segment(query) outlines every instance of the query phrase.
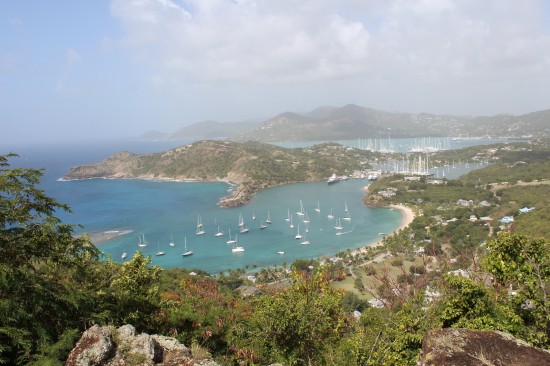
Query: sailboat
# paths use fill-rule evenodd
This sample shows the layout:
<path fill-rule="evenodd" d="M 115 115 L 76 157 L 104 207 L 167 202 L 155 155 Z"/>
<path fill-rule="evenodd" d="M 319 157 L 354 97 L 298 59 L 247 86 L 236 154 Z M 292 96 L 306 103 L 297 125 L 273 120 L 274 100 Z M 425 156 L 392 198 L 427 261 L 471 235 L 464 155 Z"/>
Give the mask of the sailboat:
<path fill-rule="evenodd" d="M 169 246 L 174 247 L 175 245 L 172 233 L 171 235 L 171 243 L 170 241 Z"/>
<path fill-rule="evenodd" d="M 332 219 L 334 218 L 332 210 L 332 209 L 331 207 L 330 214 L 327 215 L 327 218 Z"/>
<path fill-rule="evenodd" d="M 292 228 L 294 228 L 294 225 L 292 220 L 292 216 L 290 216 L 290 223 L 289 227 Z"/>
<path fill-rule="evenodd" d="M 164 251 L 160 251 L 160 242 L 158 241 L 156 256 L 160 256 L 165 255 L 165 252 Z"/>
<path fill-rule="evenodd" d="M 351 216 L 349 210 L 347 208 L 347 204 L 346 206 L 346 210 L 345 217 L 341 218 L 344 220 L 349 221 L 351 220 Z"/>
<path fill-rule="evenodd" d="M 197 226 L 196 235 L 202 235 L 206 233 L 203 227 L 203 225 L 201 220 L 200 215 L 198 215 L 197 220 Z"/>
<path fill-rule="evenodd" d="M 270 215 L 270 213 L 268 210 L 267 215 L 267 219 L 264 221 L 268 224 L 271 224 L 272 223 Z"/>
<path fill-rule="evenodd" d="M 253 208 L 252 219 L 253 220 L 257 219 L 256 218 L 254 211 L 254 210 Z"/>
<path fill-rule="evenodd" d="M 229 241 L 228 239 L 227 244 L 232 244 L 236 243 L 236 240 L 232 239 L 231 238 L 231 232 L 229 228 Z"/>
<path fill-rule="evenodd" d="M 300 216 L 304 216 L 305 214 L 303 204 L 301 199 L 300 202 L 300 211 L 296 212 L 296 214 Z"/>
<path fill-rule="evenodd" d="M 320 212 L 321 211 L 320 208 L 319 200 L 317 206 L 314 210 L 317 212 Z"/>
<path fill-rule="evenodd" d="M 340 218 L 339 218 L 336 223 L 335 227 L 333 227 L 337 230 L 342 230 L 343 228 L 341 224 Z"/>
<path fill-rule="evenodd" d="M 289 221 L 291 221 L 291 217 L 289 209 L 287 211 L 287 218 L 284 220 L 288 222 Z"/>
<path fill-rule="evenodd" d="M 189 256 L 193 254 L 193 251 L 192 250 L 188 250 L 186 244 L 186 238 L 185 236 L 184 245 L 184 250 L 185 250 L 183 254 L 182 252 L 182 256 Z"/>
<path fill-rule="evenodd" d="M 350 211 L 348 210 L 347 201 L 345 201 L 345 212 L 346 212 Z"/>
<path fill-rule="evenodd" d="M 309 223 L 310 221 L 309 217 L 307 213 L 307 210 L 305 213 L 305 216 L 303 220 L 304 223 Z"/>
<path fill-rule="evenodd" d="M 243 252 L 245 251 L 244 247 L 240 246 L 238 246 L 237 241 L 237 233 L 235 237 L 235 242 L 233 244 L 232 251 L 233 253 L 238 252 Z"/>
<path fill-rule="evenodd" d="M 242 215 L 243 214 L 240 214 L 239 221 L 240 233 L 245 233 L 249 232 L 249 229 L 245 227 L 244 219 Z"/>
<path fill-rule="evenodd" d="M 297 239 L 301 239 L 302 237 L 301 233 L 300 235 L 300 230 L 299 230 L 300 228 L 298 224 L 297 233 L 295 237 Z"/>
<path fill-rule="evenodd" d="M 144 233 L 142 238 L 140 235 L 140 239 L 138 245 L 140 247 L 145 247 L 147 246 L 147 242 L 145 238 Z"/>
<path fill-rule="evenodd" d="M 216 237 L 220 237 L 224 235 L 222 231 L 220 231 L 220 228 L 218 224 L 218 230 L 216 234 L 215 235 Z"/>

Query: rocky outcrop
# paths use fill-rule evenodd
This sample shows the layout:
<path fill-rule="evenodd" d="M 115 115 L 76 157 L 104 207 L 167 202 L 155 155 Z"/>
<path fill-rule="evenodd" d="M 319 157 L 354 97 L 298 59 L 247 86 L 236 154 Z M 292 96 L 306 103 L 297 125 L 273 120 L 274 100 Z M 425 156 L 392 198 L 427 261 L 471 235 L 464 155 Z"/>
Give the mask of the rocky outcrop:
<path fill-rule="evenodd" d="M 64 177 L 65 180 L 87 179 L 96 178 L 130 178 L 135 177 L 133 172 L 139 165 L 139 156 L 128 152 L 120 152 L 109 157 L 99 164 L 90 164 L 71 168 L 68 173 Z"/>
<path fill-rule="evenodd" d="M 96 366 L 155 365 L 170 366 L 183 365 L 220 366 L 211 359 L 198 360 L 193 357 L 189 349 L 173 338 L 156 335 L 136 334 L 135 328 L 130 325 L 125 325 L 117 329 L 110 327 L 101 327 L 94 325 L 84 333 L 67 359 L 66 366 Z"/>
<path fill-rule="evenodd" d="M 496 331 L 478 331 L 466 329 L 458 329 L 448 328 L 446 329 L 434 329 L 427 332 L 423 340 L 421 357 L 418 366 L 516 366 L 543 366 L 550 365 L 550 352 L 532 347 L 526 343 L 508 334 Z"/>

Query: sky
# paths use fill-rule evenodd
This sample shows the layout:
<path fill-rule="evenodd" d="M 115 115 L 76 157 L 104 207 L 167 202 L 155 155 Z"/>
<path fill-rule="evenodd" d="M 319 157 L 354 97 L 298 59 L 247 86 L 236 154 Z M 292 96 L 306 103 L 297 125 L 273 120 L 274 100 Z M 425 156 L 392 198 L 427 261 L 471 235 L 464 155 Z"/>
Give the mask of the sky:
<path fill-rule="evenodd" d="M 352 103 L 382 111 L 466 115 L 522 114 L 550 108 L 550 0 L 143 0 L 26 0 L 0 1 L 0 143 L 130 137 L 152 130 L 172 132 L 186 125 L 206 120 L 232 122 L 252 119 L 263 120 L 286 111 L 307 112 L 321 106 L 341 106 Z"/>

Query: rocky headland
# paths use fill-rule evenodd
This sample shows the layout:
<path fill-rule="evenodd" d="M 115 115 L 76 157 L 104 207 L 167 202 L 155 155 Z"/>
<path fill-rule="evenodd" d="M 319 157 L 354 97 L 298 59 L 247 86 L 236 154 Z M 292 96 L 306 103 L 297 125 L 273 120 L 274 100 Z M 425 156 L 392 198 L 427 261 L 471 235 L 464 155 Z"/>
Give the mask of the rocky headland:
<path fill-rule="evenodd" d="M 340 175 L 351 174 L 352 171 L 367 169 L 374 156 L 372 152 L 349 148 L 336 144 L 323 144 L 305 148 L 288 149 L 258 142 L 201 141 L 159 153 L 137 155 L 130 152 L 121 152 L 113 155 L 99 163 L 72 167 L 62 179 L 72 180 L 104 178 L 109 179 L 126 179 L 130 178 L 160 180 L 197 181 L 222 181 L 235 184 L 235 189 L 218 202 L 221 207 L 237 206 L 248 203 L 253 196 L 261 189 L 290 183 L 323 180 L 334 173 Z"/>

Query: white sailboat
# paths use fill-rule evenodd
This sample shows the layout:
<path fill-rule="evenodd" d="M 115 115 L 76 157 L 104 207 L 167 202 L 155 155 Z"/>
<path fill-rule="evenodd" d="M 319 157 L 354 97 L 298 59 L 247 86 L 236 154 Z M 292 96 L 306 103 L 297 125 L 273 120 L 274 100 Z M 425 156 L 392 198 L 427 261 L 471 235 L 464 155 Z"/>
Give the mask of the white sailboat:
<path fill-rule="evenodd" d="M 231 232 L 229 228 L 229 241 L 228 239 L 227 244 L 232 244 L 236 243 L 236 240 L 232 239 L 231 238 Z"/>
<path fill-rule="evenodd" d="M 305 223 L 309 223 L 310 221 L 309 217 L 307 213 L 307 212 L 306 210 L 305 215 L 303 221 Z"/>
<path fill-rule="evenodd" d="M 346 212 L 350 211 L 348 210 L 347 201 L 345 201 L 345 212 Z"/>
<path fill-rule="evenodd" d="M 289 209 L 287 209 L 287 218 L 285 218 L 285 222 L 286 220 L 287 222 L 291 220 L 291 217 Z"/>
<path fill-rule="evenodd" d="M 343 229 L 340 218 L 338 219 L 338 223 L 335 227 L 336 231 L 336 234 L 337 236 L 342 235 L 344 234 L 342 230 L 343 230 Z"/>
<path fill-rule="evenodd" d="M 248 233 L 249 231 L 249 229 L 245 226 L 244 219 L 242 215 L 243 214 L 240 214 L 239 221 L 240 233 Z"/>
<path fill-rule="evenodd" d="M 321 209 L 320 208 L 319 200 L 317 206 L 314 210 L 315 210 L 315 211 L 320 213 Z"/>
<path fill-rule="evenodd" d="M 160 243 L 158 240 L 157 247 L 157 251 L 155 255 L 158 256 L 166 255 L 165 254 L 165 252 L 160 250 Z"/>
<path fill-rule="evenodd" d="M 270 213 L 268 210 L 267 214 L 267 218 L 265 222 L 268 224 L 271 224 L 272 223 L 270 215 Z"/>
<path fill-rule="evenodd" d="M 145 238 L 145 237 L 144 233 L 142 237 L 140 235 L 140 239 L 138 245 L 140 247 L 145 247 L 147 246 L 147 242 Z"/>
<path fill-rule="evenodd" d="M 202 235 L 206 233 L 203 226 L 200 215 L 198 215 L 197 220 L 197 226 L 196 235 Z"/>
<path fill-rule="evenodd" d="M 290 223 L 289 227 L 292 228 L 294 228 L 294 225 L 292 220 L 292 216 L 290 216 Z"/>
<path fill-rule="evenodd" d="M 237 239 L 237 233 L 235 236 L 235 242 L 233 244 L 232 251 L 233 253 L 238 252 L 243 252 L 245 251 L 244 247 L 240 246 L 238 246 Z"/>
<path fill-rule="evenodd" d="M 304 216 L 305 215 L 304 208 L 302 201 L 301 199 L 300 201 L 300 211 L 296 212 L 296 214 L 300 216 Z"/>
<path fill-rule="evenodd" d="M 349 221 L 351 220 L 351 216 L 349 211 L 350 210 L 346 210 L 345 217 L 341 218 L 344 220 Z M 345 208 L 347 209 L 347 207 Z"/>
<path fill-rule="evenodd" d="M 192 250 L 188 250 L 187 247 L 186 242 L 186 238 L 185 236 L 184 243 L 184 253 L 183 251 L 182 256 L 189 256 L 193 254 L 193 251 Z"/>
<path fill-rule="evenodd" d="M 171 243 L 170 241 L 169 246 L 174 247 L 175 245 L 172 233 L 171 235 Z"/>
<path fill-rule="evenodd" d="M 220 232 L 220 228 L 218 224 L 218 230 L 216 234 L 215 235 L 216 237 L 220 237 L 224 235 L 224 234 L 221 230 Z"/>
<path fill-rule="evenodd" d="M 302 237 L 302 235 L 300 233 L 300 228 L 298 224 L 297 233 L 295 237 L 295 239 L 301 239 Z"/>
<path fill-rule="evenodd" d="M 253 208 L 252 219 L 252 220 L 256 220 L 256 218 L 255 213 Z"/>
<path fill-rule="evenodd" d="M 330 210 L 330 214 L 327 215 L 327 218 L 332 219 L 334 218 L 332 210 L 332 207 Z"/>

